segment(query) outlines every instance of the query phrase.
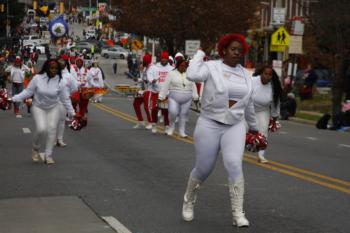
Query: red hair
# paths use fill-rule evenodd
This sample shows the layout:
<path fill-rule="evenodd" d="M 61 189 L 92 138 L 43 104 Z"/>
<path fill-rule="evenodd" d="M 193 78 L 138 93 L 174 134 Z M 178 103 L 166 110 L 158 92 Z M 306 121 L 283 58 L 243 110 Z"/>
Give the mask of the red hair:
<path fill-rule="evenodd" d="M 244 55 L 248 52 L 249 48 L 249 46 L 247 42 L 246 41 L 244 36 L 239 34 L 228 34 L 221 37 L 218 44 L 218 52 L 221 58 L 222 57 L 224 56 L 223 51 L 226 48 L 234 41 L 235 41 L 239 42 L 242 46 L 242 54 Z"/>

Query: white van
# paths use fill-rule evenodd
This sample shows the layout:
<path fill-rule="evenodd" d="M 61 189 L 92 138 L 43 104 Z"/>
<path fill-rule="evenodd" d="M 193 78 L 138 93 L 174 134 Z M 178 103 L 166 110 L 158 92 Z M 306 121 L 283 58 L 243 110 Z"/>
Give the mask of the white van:
<path fill-rule="evenodd" d="M 24 46 L 30 44 L 34 44 L 34 45 L 38 44 L 42 44 L 46 42 L 46 40 L 40 39 L 38 35 L 24 35 L 26 36 L 22 36 L 21 41 L 22 39 L 23 43 Z"/>

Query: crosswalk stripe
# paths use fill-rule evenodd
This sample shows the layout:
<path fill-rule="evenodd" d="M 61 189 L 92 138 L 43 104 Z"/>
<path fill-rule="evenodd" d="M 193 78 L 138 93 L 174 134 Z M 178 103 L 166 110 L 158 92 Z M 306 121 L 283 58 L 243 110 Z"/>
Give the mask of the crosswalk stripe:
<path fill-rule="evenodd" d="M 29 128 L 22 128 L 24 134 L 28 134 L 32 132 L 31 131 Z"/>
<path fill-rule="evenodd" d="M 131 233 L 131 231 L 127 228 L 120 222 L 115 218 L 112 216 L 106 216 L 101 218 L 108 223 L 115 231 L 116 229 L 116 232 L 121 233 Z"/>

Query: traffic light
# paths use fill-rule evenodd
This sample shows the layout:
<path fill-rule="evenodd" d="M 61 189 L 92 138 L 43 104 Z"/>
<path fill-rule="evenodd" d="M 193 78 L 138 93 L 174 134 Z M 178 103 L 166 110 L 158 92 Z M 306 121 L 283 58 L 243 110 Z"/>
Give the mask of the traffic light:
<path fill-rule="evenodd" d="M 5 4 L 0 4 L 0 11 L 1 13 L 5 12 Z"/>

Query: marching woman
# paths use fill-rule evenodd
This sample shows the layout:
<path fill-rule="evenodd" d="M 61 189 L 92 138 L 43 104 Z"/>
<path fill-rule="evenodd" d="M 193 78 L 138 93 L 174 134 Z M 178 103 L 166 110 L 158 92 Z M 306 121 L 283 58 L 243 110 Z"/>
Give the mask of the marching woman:
<path fill-rule="evenodd" d="M 104 87 L 104 83 L 103 78 L 102 71 L 98 64 L 97 60 L 94 60 L 92 64 L 92 66 L 89 70 L 87 74 L 87 86 L 90 88 L 102 88 Z M 99 93 L 95 93 L 92 99 L 93 99 L 93 102 L 98 103 L 102 102 L 102 97 L 103 95 Z"/>
<path fill-rule="evenodd" d="M 77 81 L 70 72 L 70 67 L 68 62 L 69 58 L 67 55 L 63 55 L 58 61 L 61 69 L 62 76 L 62 80 L 65 82 L 66 86 L 69 96 L 73 93 L 78 90 L 78 83 Z M 67 146 L 63 139 L 64 132 L 65 128 L 65 124 L 67 112 L 66 109 L 62 103 L 60 101 L 60 106 L 61 116 L 59 120 L 57 131 L 57 140 L 56 145 L 60 147 L 64 147 Z"/>
<path fill-rule="evenodd" d="M 168 96 L 168 100 L 169 104 L 168 109 L 170 117 L 170 125 L 166 135 L 172 135 L 175 129 L 175 122 L 177 117 L 179 117 L 179 133 L 181 137 L 187 137 L 185 130 L 185 128 L 189 110 L 192 102 L 192 99 L 196 101 L 198 100 L 198 96 L 197 89 L 195 83 L 186 79 L 186 72 L 188 65 L 187 61 L 182 58 L 177 60 L 175 69 L 169 73 L 160 91 L 159 98 L 162 102 Z"/>
<path fill-rule="evenodd" d="M 88 70 L 84 65 L 84 61 L 82 58 L 78 57 L 75 61 L 76 63 L 71 70 L 71 74 L 75 77 L 78 83 L 78 87 L 81 91 L 81 88 L 86 88 L 87 86 L 87 76 Z M 89 100 L 90 99 L 86 97 L 79 91 L 75 92 L 74 92 L 72 96 L 74 100 L 74 104 L 73 105 L 76 110 L 76 106 L 78 102 L 79 104 L 79 113 L 78 111 L 79 116 L 84 117 L 88 107 Z"/>
<path fill-rule="evenodd" d="M 147 97 L 150 98 L 150 93 L 147 89 L 147 83 L 148 85 L 147 77 L 147 73 L 149 69 L 152 65 L 152 57 L 150 54 L 146 53 L 143 57 L 143 62 L 140 68 L 140 77 L 138 81 L 141 85 L 141 89 L 134 98 L 133 105 L 138 121 L 138 122 L 133 128 L 137 129 L 143 127 L 145 127 L 145 122 L 144 122 L 141 110 L 141 105 L 144 104 L 144 108 L 146 113 L 148 124 L 146 127 L 151 128 L 152 126 L 152 120 L 149 105 L 147 105 L 145 100 L 145 96 L 149 96 Z"/>
<path fill-rule="evenodd" d="M 167 51 L 163 51 L 160 56 L 160 62 L 155 65 L 151 66 L 147 73 L 147 79 L 149 84 L 148 87 L 149 91 L 145 98 L 147 102 L 146 105 L 151 107 L 152 119 L 152 133 L 156 133 L 157 129 L 156 125 L 158 121 L 158 109 L 159 111 L 158 100 L 159 92 L 166 79 L 169 72 L 174 69 L 169 63 L 169 55 Z M 167 131 L 169 126 L 168 109 L 162 108 L 161 110 L 164 120 L 165 131 Z"/>
<path fill-rule="evenodd" d="M 270 119 L 272 116 L 272 122 L 275 123 L 279 117 L 280 107 L 280 102 L 282 94 L 282 89 L 280 81 L 278 76 L 271 66 L 264 66 L 253 78 L 254 91 L 253 94 L 254 107 L 256 115 L 257 123 L 259 131 L 267 138 L 269 129 Z M 268 161 L 265 157 L 265 150 L 260 150 L 258 153 L 258 158 L 259 162 L 263 163 L 267 163 Z"/>
<path fill-rule="evenodd" d="M 242 168 L 242 161 L 245 145 L 246 131 L 244 117 L 250 126 L 251 133 L 257 133 L 257 128 L 253 103 L 252 98 L 252 80 L 246 69 L 241 66 L 239 62 L 248 51 L 248 47 L 247 43 L 242 35 L 234 34 L 229 34 L 222 37 L 218 44 L 218 50 L 221 60 L 204 62 L 205 52 L 199 49 L 191 61 L 187 70 L 187 78 L 192 81 L 203 81 L 204 85 L 201 114 L 197 122 L 194 134 L 194 140 L 196 157 L 195 166 L 190 174 L 184 198 L 182 216 L 185 221 L 191 221 L 194 217 L 194 206 L 198 190 L 201 184 L 205 181 L 212 171 L 215 165 L 219 152 L 222 152 L 224 165 L 228 173 L 229 179 L 229 188 L 233 217 L 233 225 L 240 227 L 249 226 L 249 222 L 245 216 L 243 209 L 244 187 L 244 178 Z M 205 51 L 210 51 L 208 47 Z"/>
<path fill-rule="evenodd" d="M 22 59 L 19 57 L 15 57 L 15 61 L 13 66 L 8 66 L 5 71 L 10 73 L 10 79 L 12 83 L 12 95 L 14 95 L 18 94 L 23 91 L 24 85 L 25 74 L 26 72 L 30 72 L 30 70 L 27 66 L 22 63 Z M 20 110 L 20 103 L 14 103 L 14 112 L 16 116 L 17 117 L 21 117 Z"/>
<path fill-rule="evenodd" d="M 38 162 L 42 159 L 39 154 L 40 142 L 44 137 L 46 138 L 45 157 L 46 164 L 54 164 L 55 162 L 52 156 L 53 148 L 55 143 L 58 123 L 61 116 L 60 106 L 60 102 L 64 105 L 70 117 L 74 117 L 75 113 L 70 101 L 68 92 L 64 80 L 62 80 L 62 76 L 58 61 L 53 59 L 49 59 L 44 64 L 42 69 L 31 81 L 26 89 L 19 94 L 14 96 L 12 99 L 13 102 L 20 102 L 33 95 L 35 96 L 33 101 L 32 112 L 36 127 L 36 131 L 34 135 L 32 154 L 32 159 L 34 162 Z"/>

